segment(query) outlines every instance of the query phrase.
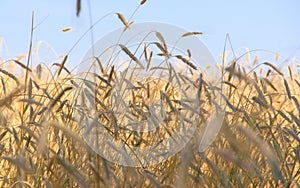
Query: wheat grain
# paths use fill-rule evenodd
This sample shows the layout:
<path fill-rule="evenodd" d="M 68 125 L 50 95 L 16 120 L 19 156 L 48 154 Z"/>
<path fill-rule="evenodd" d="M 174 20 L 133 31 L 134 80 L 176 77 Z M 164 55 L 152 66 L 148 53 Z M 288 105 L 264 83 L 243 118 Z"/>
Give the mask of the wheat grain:
<path fill-rule="evenodd" d="M 188 33 L 184 33 L 181 37 L 185 37 L 193 35 L 201 35 L 204 33 L 200 32 L 186 32 Z"/>
<path fill-rule="evenodd" d="M 68 58 L 68 55 L 65 55 L 61 64 L 57 66 L 59 66 L 60 67 L 58 71 L 58 77 L 61 73 L 62 69 L 68 70 L 65 68 L 65 64 Z M 68 73 L 70 72 L 68 71 L 67 71 Z"/>
<path fill-rule="evenodd" d="M 282 76 L 283 76 L 283 73 L 277 69 L 274 65 L 269 62 L 265 62 L 262 64 L 264 64 L 268 66 L 269 66 L 279 74 Z"/>
<path fill-rule="evenodd" d="M 127 47 L 121 44 L 118 45 L 121 47 L 122 51 L 123 51 L 134 61 L 142 68 L 144 69 L 144 67 L 140 61 L 133 55 Z"/>
<path fill-rule="evenodd" d="M 121 13 L 117 13 L 118 18 L 119 18 L 124 25 L 126 30 L 128 28 L 129 28 L 130 25 L 126 19 Z"/>
<path fill-rule="evenodd" d="M 291 92 L 289 88 L 289 86 L 286 80 L 287 79 L 282 79 L 284 80 L 284 84 L 287 95 L 290 100 L 292 96 L 291 97 Z"/>
<path fill-rule="evenodd" d="M 175 57 L 181 60 L 193 69 L 196 70 L 198 70 L 197 67 L 188 60 L 180 55 L 176 55 Z"/>
<path fill-rule="evenodd" d="M 145 4 L 147 0 L 143 0 L 140 2 L 140 6 L 141 5 Z"/>

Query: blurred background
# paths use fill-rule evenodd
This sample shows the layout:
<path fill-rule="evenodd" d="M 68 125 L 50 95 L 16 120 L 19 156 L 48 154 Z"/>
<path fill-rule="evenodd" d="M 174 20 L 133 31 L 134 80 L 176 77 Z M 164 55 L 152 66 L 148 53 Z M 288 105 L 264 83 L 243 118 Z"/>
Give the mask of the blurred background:
<path fill-rule="evenodd" d="M 212 1 L 192 0 L 187 1 L 179 0 L 166 1 L 148 0 L 136 13 L 133 18 L 136 23 L 154 21 L 173 24 L 191 31 L 201 31 L 203 35 L 198 36 L 208 48 L 219 63 L 223 51 L 226 34 L 229 34 L 235 53 L 240 56 L 246 48 L 250 50 L 261 49 L 279 53 L 281 58 L 278 63 L 284 65 L 285 61 L 294 58 L 296 63 L 300 56 L 300 26 L 299 22 L 300 14 L 300 2 L 296 0 L 281 1 L 277 0 L 269 0 L 261 1 L 257 0 L 247 1 L 228 0 L 224 1 L 210 0 Z M 37 48 L 38 56 L 34 58 L 33 65 L 40 62 L 52 64 L 69 51 L 84 32 L 88 30 L 91 22 L 95 22 L 102 18 L 100 22 L 93 27 L 94 37 L 95 42 L 106 34 L 123 26 L 115 13 L 120 12 L 128 19 L 139 4 L 140 0 L 122 1 L 117 0 L 101 1 L 91 0 L 82 2 L 80 16 L 76 18 L 76 0 L 70 1 L 49 0 L 39 1 L 29 0 L 25 1 L 9 0 L 1 0 L 0 5 L 0 36 L 2 43 L 0 50 L 0 57 L 4 60 L 27 54 L 29 48 L 31 21 L 32 12 L 34 12 L 34 27 L 33 47 Z M 71 53 L 66 66 L 71 67 L 79 64 L 85 53 L 92 44 L 90 33 L 79 42 Z M 260 56 L 271 61 L 275 60 L 275 55 L 271 53 L 259 52 Z M 73 28 L 66 32 L 61 31 L 68 27 Z M 230 46 L 226 46 L 229 51 Z"/>

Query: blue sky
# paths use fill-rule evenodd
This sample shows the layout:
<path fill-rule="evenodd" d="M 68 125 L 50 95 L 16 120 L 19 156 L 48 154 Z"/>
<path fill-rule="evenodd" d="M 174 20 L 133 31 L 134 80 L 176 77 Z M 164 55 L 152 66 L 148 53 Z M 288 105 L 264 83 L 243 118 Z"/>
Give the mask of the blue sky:
<path fill-rule="evenodd" d="M 226 34 L 229 33 L 233 47 L 237 54 L 241 54 L 245 47 L 252 49 L 263 49 L 278 52 L 285 58 L 300 57 L 300 10 L 299 12 L 300 2 L 296 0 L 288 0 L 284 1 L 274 0 L 258 0 L 246 1 L 228 0 L 224 1 L 210 0 L 191 0 L 187 1 L 179 0 L 149 0 L 138 10 L 133 19 L 136 22 L 156 21 L 168 23 L 176 25 L 190 31 L 200 31 L 204 33 L 200 38 L 206 45 L 212 53 L 215 58 L 219 61 L 218 57 L 222 52 Z M 44 41 L 40 49 L 47 51 L 46 44 L 51 46 L 57 55 L 66 54 L 75 43 L 80 36 L 89 28 L 90 21 L 89 16 L 89 10 L 85 0 L 82 3 L 82 9 L 79 19 L 75 14 L 75 1 L 65 0 L 66 1 L 51 0 L 36 1 L 30 0 L 25 1 L 9 0 L 2 0 L 0 4 L 0 38 L 3 38 L 5 42 L 5 47 L 2 46 L 0 54 L 3 58 L 12 58 L 16 56 L 27 52 L 29 44 L 31 16 L 33 10 L 35 14 L 35 25 L 39 24 L 34 31 L 34 47 L 38 41 Z M 123 1 L 117 0 L 102 1 L 98 0 L 90 0 L 92 18 L 94 22 L 110 12 L 121 12 L 127 19 L 141 1 L 138 0 Z M 100 22 L 94 28 L 94 37 L 96 41 L 112 30 L 122 27 L 122 23 L 118 20 L 116 15 L 111 14 Z M 70 60 L 66 65 L 70 67 L 73 63 L 78 64 L 80 60 L 91 45 L 90 35 L 87 35 L 76 47 L 70 55 Z M 50 55 L 41 56 L 38 61 L 45 61 L 52 64 L 57 58 L 51 50 Z M 67 27 L 74 28 L 68 32 L 62 32 L 61 30 Z"/>

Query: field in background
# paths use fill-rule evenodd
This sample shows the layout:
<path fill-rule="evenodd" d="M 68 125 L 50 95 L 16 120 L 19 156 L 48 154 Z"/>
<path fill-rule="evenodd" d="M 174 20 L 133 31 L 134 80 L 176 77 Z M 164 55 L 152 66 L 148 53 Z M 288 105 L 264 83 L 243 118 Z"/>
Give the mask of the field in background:
<path fill-rule="evenodd" d="M 292 62 L 288 68 L 288 74 L 284 74 L 273 64 L 269 62 L 261 62 L 256 58 L 244 58 L 225 63 L 227 67 L 221 67 L 219 71 L 224 71 L 223 94 L 227 105 L 225 119 L 221 130 L 213 144 L 203 153 L 198 152 L 199 139 L 204 130 L 203 123 L 210 108 L 206 101 L 211 101 L 212 90 L 205 80 L 196 79 L 189 83 L 201 91 L 200 96 L 200 103 L 202 114 L 199 119 L 190 119 L 197 122 L 197 130 L 193 138 L 182 151 L 162 163 L 142 168 L 125 167 L 108 161 L 96 154 L 84 141 L 80 127 L 81 121 L 76 112 L 80 107 L 74 105 L 74 93 L 78 87 L 74 81 L 76 75 L 69 73 L 67 69 L 59 71 L 59 67 L 54 66 L 54 72 L 41 65 L 32 68 L 17 60 L 1 62 L 0 76 L 0 187 L 109 187 L 200 187 L 256 187 L 260 186 L 275 187 L 299 187 L 300 175 L 299 167 L 300 155 L 300 107 L 299 103 L 300 85 L 299 74 L 294 71 Z M 119 138 L 127 134 L 121 135 L 124 130 L 118 129 L 110 122 L 115 122 L 115 118 L 112 114 L 98 119 L 107 124 L 112 136 Z M 169 106 L 166 110 L 172 112 L 188 108 L 177 103 L 173 92 L 164 92 L 166 102 Z M 154 138 L 150 135 L 133 135 L 128 140 L 128 144 L 151 144 Z M 112 105 L 105 99 L 109 96 L 108 87 L 101 87 L 100 98 L 104 96 L 98 110 L 104 113 L 108 112 Z M 115 72 L 111 69 L 101 76 L 101 83 L 107 85 L 113 83 Z M 158 133 L 168 137 L 166 130 Z M 133 109 L 140 118 L 144 116 Z"/>

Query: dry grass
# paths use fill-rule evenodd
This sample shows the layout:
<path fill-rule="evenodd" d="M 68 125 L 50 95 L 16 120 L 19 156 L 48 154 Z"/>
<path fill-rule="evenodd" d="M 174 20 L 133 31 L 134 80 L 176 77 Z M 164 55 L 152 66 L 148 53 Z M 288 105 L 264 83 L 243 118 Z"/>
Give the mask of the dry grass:
<path fill-rule="evenodd" d="M 79 107 L 73 105 L 73 94 L 78 86 L 74 81 L 74 76 L 67 74 L 62 74 L 58 77 L 50 74 L 48 70 L 40 66 L 28 73 L 29 78 L 26 84 L 24 74 L 30 69 L 22 66 L 6 69 L 4 63 L 2 66 L 0 98 L 1 98 L 0 161 L 1 170 L 0 175 L 0 187 L 10 186 L 49 187 L 102 187 L 107 186 L 124 187 L 203 187 L 220 186 L 224 187 L 247 186 L 295 186 L 299 186 L 300 118 L 298 74 L 286 76 L 271 63 L 261 63 L 265 68 L 259 73 L 240 66 L 238 61 L 235 66 L 228 66 L 224 78 L 224 97 L 227 103 L 226 116 L 221 132 L 211 147 L 203 153 L 199 153 L 197 147 L 200 135 L 203 131 L 203 123 L 207 117 L 204 112 L 198 119 L 188 119 L 197 122 L 198 126 L 197 131 L 189 144 L 179 153 L 165 161 L 155 165 L 136 168 L 124 167 L 106 160 L 97 155 L 83 140 L 80 128 L 81 119 L 75 115 Z M 139 86 L 128 79 L 126 88 L 130 87 L 130 105 L 128 112 L 140 120 L 147 116 L 145 108 L 149 108 L 149 101 L 157 99 L 160 94 L 164 97 L 166 111 L 170 113 L 168 125 L 155 133 L 135 134 L 122 126 L 122 122 L 118 121 L 121 116 L 113 114 L 114 104 L 112 87 L 118 81 L 117 77 L 121 76 L 112 68 L 107 74 L 98 74 L 96 97 L 94 102 L 102 116 L 98 120 L 110 131 L 111 135 L 126 141 L 130 145 L 143 147 L 159 142 L 158 138 L 167 137 L 176 127 L 176 115 L 179 110 L 183 111 L 189 106 L 177 103 L 173 86 L 167 86 L 167 82 L 157 79 L 139 80 Z M 211 89 L 205 84 L 199 84 L 200 79 L 191 80 L 185 83 L 198 91 L 201 85 L 200 101 L 201 111 L 206 112 L 210 110 L 209 104 L 204 102 L 210 100 Z M 10 61 L 5 64 L 14 64 Z"/>
<path fill-rule="evenodd" d="M 180 72 L 170 64 L 151 66 L 151 58 L 156 55 L 145 46 L 140 57 L 124 45 L 119 44 L 120 52 L 131 59 L 129 63 L 135 65 L 133 70 L 119 71 L 113 64 L 103 65 L 98 61 L 101 71 L 97 74 L 91 74 L 93 79 L 79 83 L 76 76 L 65 67 L 68 55 L 63 60 L 54 73 L 41 64 L 35 68 L 26 66 L 19 60 L 6 61 L 1 64 L 0 75 L 0 187 L 299 187 L 300 175 L 300 110 L 299 101 L 300 91 L 299 77 L 289 65 L 289 75 L 286 75 L 273 64 L 269 62 L 260 63 L 257 57 L 253 60 L 241 58 L 235 60 L 219 70 L 223 73 L 223 98 L 227 105 L 225 117 L 222 128 L 213 144 L 204 152 L 199 153 L 199 142 L 204 130 L 204 125 L 215 103 L 213 97 L 215 91 L 197 70 L 198 68 L 183 54 L 169 54 L 164 38 L 160 33 L 156 33 L 159 40 L 155 45 L 163 54 L 156 54 L 167 59 L 174 57 L 186 65 L 186 72 Z M 92 116 L 93 123 L 103 125 L 111 137 L 121 140 L 129 147 L 138 147 L 142 148 L 160 143 L 163 138 L 167 138 L 180 129 L 179 122 L 184 122 L 186 130 L 194 122 L 197 126 L 196 132 L 182 151 L 157 164 L 148 166 L 142 160 L 139 168 L 126 167 L 102 158 L 84 140 L 83 125 L 90 124 L 85 122 L 89 115 L 89 105 L 94 105 L 97 116 Z M 160 124 L 159 128 L 152 132 L 137 132 L 128 128 L 128 123 L 145 122 L 155 110 L 152 101 L 159 101 L 161 112 L 165 118 L 161 124 L 157 122 L 158 117 L 151 120 L 152 124 Z M 134 72 L 141 69 L 152 72 L 149 77 L 136 79 Z M 116 148 L 107 146 L 112 155 L 126 155 Z M 118 14 L 119 18 L 127 28 L 130 25 L 122 15 Z M 146 60 L 146 67 L 139 60 L 143 55 Z M 94 134 L 97 130 L 92 125 L 88 131 Z M 201 33 L 191 32 L 183 35 L 185 37 Z M 166 77 L 158 76 L 157 72 L 166 73 Z M 126 104 L 121 113 L 118 106 Z M 252 64 L 257 68 L 251 69 L 247 66 Z M 175 89 L 182 88 L 182 93 Z M 78 14 L 81 7 L 77 7 Z M 141 1 L 141 5 L 147 1 Z"/>

